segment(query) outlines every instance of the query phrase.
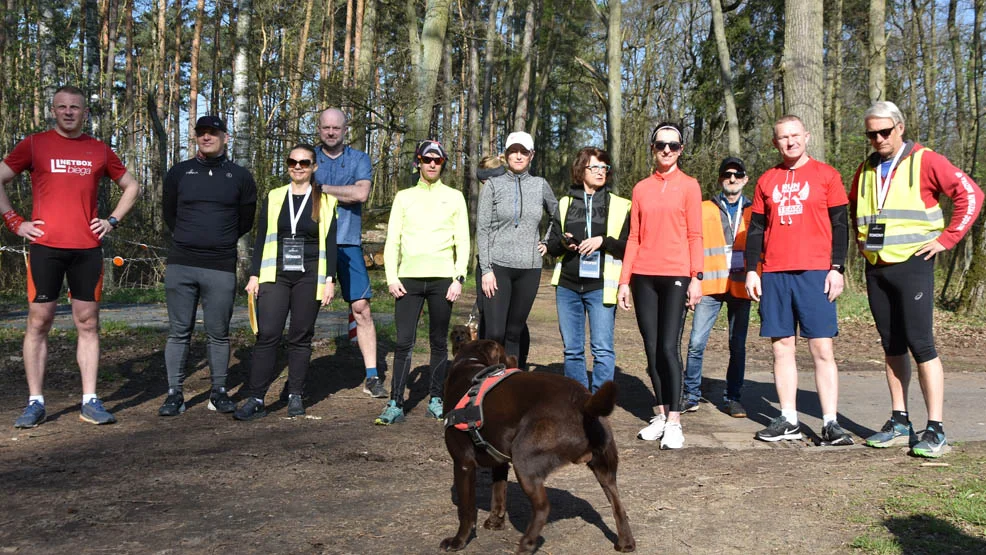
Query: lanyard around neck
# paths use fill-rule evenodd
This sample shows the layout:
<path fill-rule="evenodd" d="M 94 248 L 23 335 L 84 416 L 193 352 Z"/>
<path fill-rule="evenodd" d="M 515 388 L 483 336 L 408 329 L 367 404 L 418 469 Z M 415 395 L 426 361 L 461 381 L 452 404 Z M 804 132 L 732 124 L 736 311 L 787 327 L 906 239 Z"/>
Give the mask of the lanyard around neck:
<path fill-rule="evenodd" d="M 294 206 L 293 198 L 288 198 L 290 220 L 292 237 L 297 234 L 297 225 L 300 220 L 312 191 L 310 183 L 305 193 L 304 197 L 296 214 Z M 289 197 L 294 195 L 289 193 Z"/>
<path fill-rule="evenodd" d="M 586 239 L 587 239 L 592 237 L 591 230 L 592 204 L 593 199 L 594 195 L 589 195 L 583 191 L 584 203 L 586 207 L 586 216 L 585 220 L 586 228 Z"/>
<path fill-rule="evenodd" d="M 892 161 L 888 170 L 885 179 L 882 175 L 882 163 L 876 167 L 876 181 L 878 197 L 878 212 L 882 210 L 887 198 L 892 175 L 899 161 L 903 154 L 906 145 L 902 144 L 901 148 L 897 152 Z"/>

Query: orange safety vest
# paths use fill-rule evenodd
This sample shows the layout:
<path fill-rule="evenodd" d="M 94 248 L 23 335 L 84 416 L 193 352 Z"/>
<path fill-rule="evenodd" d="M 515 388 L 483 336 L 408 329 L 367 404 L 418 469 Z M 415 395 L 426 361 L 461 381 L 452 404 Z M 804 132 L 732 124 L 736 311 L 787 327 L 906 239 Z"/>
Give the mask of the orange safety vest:
<path fill-rule="evenodd" d="M 745 287 L 746 271 L 730 272 L 731 252 L 745 252 L 747 230 L 752 214 L 752 206 L 746 206 L 740 219 L 737 232 L 730 249 L 726 237 L 728 225 L 723 222 L 724 209 L 714 199 L 702 202 L 702 220 L 704 259 L 702 287 L 702 295 L 715 295 L 729 293 L 735 298 L 749 299 Z"/>

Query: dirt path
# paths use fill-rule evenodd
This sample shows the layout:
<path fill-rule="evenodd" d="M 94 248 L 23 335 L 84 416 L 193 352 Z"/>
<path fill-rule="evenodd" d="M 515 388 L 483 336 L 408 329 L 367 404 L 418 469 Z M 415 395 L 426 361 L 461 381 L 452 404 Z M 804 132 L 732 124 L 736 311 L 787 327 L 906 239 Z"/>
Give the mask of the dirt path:
<path fill-rule="evenodd" d="M 307 393 L 308 419 L 287 419 L 277 398 L 284 381 L 276 382 L 268 398 L 273 415 L 254 423 L 240 423 L 206 410 L 208 379 L 202 346 L 191 351 L 188 413 L 170 420 L 155 415 L 164 395 L 163 331 L 105 337 L 100 392 L 120 423 L 103 428 L 84 424 L 77 420 L 78 374 L 74 367 L 74 345 L 62 337 L 52 339 L 47 390 L 49 421 L 29 432 L 8 427 L 22 407 L 25 391 L 19 341 L 0 342 L 0 508 L 0 553 L 435 553 L 440 539 L 454 532 L 456 522 L 451 462 L 443 446 L 441 424 L 424 419 L 425 376 L 420 365 L 412 375 L 408 422 L 389 428 L 371 424 L 383 404 L 361 393 L 358 351 L 342 338 L 319 340 Z M 776 413 L 766 343 L 750 337 L 748 385 L 743 394 L 752 418 L 731 420 L 708 404 L 684 419 L 686 449 L 669 453 L 633 437 L 651 414 L 652 397 L 633 317 L 621 313 L 617 323 L 620 405 L 611 420 L 621 455 L 619 481 L 640 553 L 849 553 L 849 541 L 866 530 L 865 517 L 877 516 L 881 488 L 896 474 L 937 472 L 899 450 L 879 451 L 862 447 L 818 448 L 807 443 L 772 445 L 752 441 L 752 433 Z M 552 511 L 540 553 L 608 553 L 615 538 L 613 518 L 603 493 L 585 468 L 572 466 L 548 479 Z M 986 419 L 981 408 L 986 376 L 980 371 L 982 334 L 942 336 L 940 347 L 947 364 L 946 428 L 960 450 L 986 460 Z M 849 430 L 863 436 L 886 419 L 887 401 L 874 331 L 849 322 L 835 347 L 843 372 L 841 416 Z M 551 287 L 543 287 L 531 320 L 534 337 L 531 359 L 539 371 L 560 371 L 560 348 Z M 508 489 L 509 525 L 501 532 L 478 531 L 465 553 L 511 553 L 529 518 L 529 503 L 513 480 Z M 724 375 L 725 332 L 715 330 L 706 361 L 707 397 L 719 399 Z M 242 334 L 236 339 L 230 377 L 234 389 L 245 379 L 251 344 Z M 811 376 L 802 372 L 800 400 L 808 428 L 819 430 Z M 488 509 L 488 474 L 480 475 L 480 522 Z M 415 353 L 415 365 L 426 364 L 427 353 Z M 912 392 L 913 407 L 921 405 L 917 387 Z M 465 315 L 469 304 L 459 303 L 455 314 Z"/>

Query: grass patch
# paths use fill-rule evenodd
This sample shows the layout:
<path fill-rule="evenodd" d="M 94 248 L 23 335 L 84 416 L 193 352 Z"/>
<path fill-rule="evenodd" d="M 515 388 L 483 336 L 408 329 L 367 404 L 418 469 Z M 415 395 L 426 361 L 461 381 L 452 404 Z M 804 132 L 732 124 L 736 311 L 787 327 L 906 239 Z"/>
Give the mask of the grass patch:
<path fill-rule="evenodd" d="M 103 303 L 128 304 L 145 304 L 162 303 L 166 302 L 166 293 L 163 283 L 149 288 L 117 288 L 104 292 L 102 299 Z"/>
<path fill-rule="evenodd" d="M 958 449 L 946 459 L 949 467 L 920 468 L 892 481 L 884 492 L 886 496 L 880 504 L 882 518 L 869 520 L 872 524 L 870 531 L 855 538 L 850 546 L 860 552 L 878 554 L 935 553 L 986 553 L 986 480 L 983 476 L 986 460 L 963 453 Z"/>

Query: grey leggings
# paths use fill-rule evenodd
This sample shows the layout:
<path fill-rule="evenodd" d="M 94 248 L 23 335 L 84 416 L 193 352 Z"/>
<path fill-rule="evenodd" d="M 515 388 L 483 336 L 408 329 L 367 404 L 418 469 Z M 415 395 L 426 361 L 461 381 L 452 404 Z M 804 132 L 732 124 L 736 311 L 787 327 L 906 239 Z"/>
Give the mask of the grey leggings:
<path fill-rule="evenodd" d="M 235 294 L 236 278 L 234 273 L 174 264 L 169 264 L 166 269 L 165 286 L 170 328 L 165 350 L 165 358 L 169 388 L 180 390 L 185 377 L 185 369 L 191 336 L 195 323 L 196 308 L 201 299 L 205 330 L 208 338 L 207 355 L 213 388 L 225 387 L 230 354 L 229 343 L 229 328 Z"/>

